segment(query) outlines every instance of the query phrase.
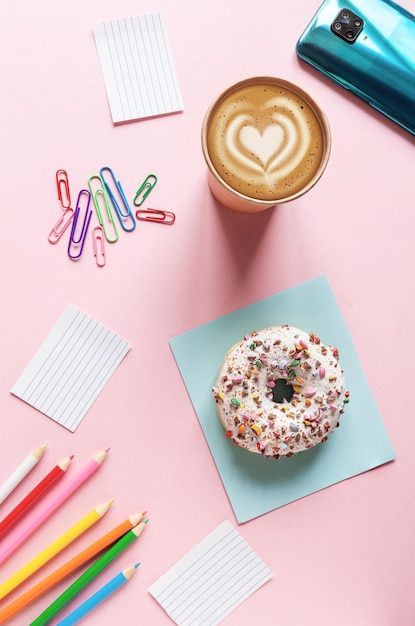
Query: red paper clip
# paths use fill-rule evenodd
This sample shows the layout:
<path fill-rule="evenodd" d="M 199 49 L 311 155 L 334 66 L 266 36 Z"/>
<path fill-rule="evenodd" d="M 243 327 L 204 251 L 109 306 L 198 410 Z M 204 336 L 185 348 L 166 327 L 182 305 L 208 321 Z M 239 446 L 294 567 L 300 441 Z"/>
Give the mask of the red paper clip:
<path fill-rule="evenodd" d="M 71 198 L 70 193 L 69 182 L 67 172 L 63 169 L 61 169 L 56 172 L 56 182 L 57 186 L 58 198 L 60 202 L 62 207 L 66 209 L 71 207 Z"/>
<path fill-rule="evenodd" d="M 173 212 L 149 208 L 144 210 L 136 210 L 136 217 L 138 220 L 155 222 L 167 225 L 172 225 L 175 221 L 175 215 Z"/>

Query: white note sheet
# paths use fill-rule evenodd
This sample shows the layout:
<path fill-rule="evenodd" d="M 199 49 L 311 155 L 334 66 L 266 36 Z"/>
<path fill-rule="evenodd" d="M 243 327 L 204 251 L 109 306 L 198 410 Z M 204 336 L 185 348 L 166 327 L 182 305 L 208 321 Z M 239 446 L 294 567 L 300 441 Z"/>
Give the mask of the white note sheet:
<path fill-rule="evenodd" d="M 151 13 L 145 15 L 114 20 L 93 25 L 93 31 L 113 122 L 119 123 L 182 111 L 183 105 L 172 55 L 163 18 L 160 13 Z"/>
<path fill-rule="evenodd" d="M 73 432 L 77 427 L 100 392 L 131 347 L 130 343 L 73 305 L 69 305 L 12 388 L 11 393 Z"/>
<path fill-rule="evenodd" d="M 226 616 L 273 576 L 272 572 L 263 562 L 229 521 L 225 521 L 199 543 L 176 564 L 172 567 L 148 589 L 151 594 L 178 626 L 214 626 L 220 623 Z"/>

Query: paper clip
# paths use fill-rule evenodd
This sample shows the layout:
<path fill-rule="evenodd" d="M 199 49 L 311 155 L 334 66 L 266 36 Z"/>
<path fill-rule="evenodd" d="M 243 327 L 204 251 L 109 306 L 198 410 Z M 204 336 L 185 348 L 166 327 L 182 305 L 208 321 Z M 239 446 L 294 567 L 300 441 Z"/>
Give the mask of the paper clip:
<path fill-rule="evenodd" d="M 136 210 L 136 218 L 139 220 L 155 222 L 167 225 L 172 225 L 175 221 L 175 215 L 173 212 L 148 208 L 145 210 Z"/>
<path fill-rule="evenodd" d="M 105 238 L 109 243 L 113 243 L 117 241 L 119 237 L 117 228 L 116 227 L 109 202 L 109 197 L 104 185 L 103 181 L 100 175 L 94 175 L 89 178 L 88 183 L 92 196 L 99 223 L 102 227 Z M 101 203 L 100 198 L 102 199 L 104 212 L 106 216 L 107 227 L 105 223 L 103 211 L 101 209 Z M 99 181 L 99 188 L 94 189 L 93 179 Z M 108 234 L 107 228 L 109 225 L 113 232 Z"/>
<path fill-rule="evenodd" d="M 93 211 L 89 207 L 91 196 L 90 191 L 84 189 L 79 192 L 76 206 L 74 214 L 70 237 L 68 247 L 68 255 L 73 260 L 79 259 L 82 253 L 86 239 L 87 234 Z M 77 226 L 79 215 L 82 209 L 85 213 L 81 230 L 79 235 L 76 239 Z M 87 205 L 85 206 L 81 206 L 82 197 L 86 198 L 82 203 Z M 75 255 L 72 250 L 73 248 L 78 250 Z"/>
<path fill-rule="evenodd" d="M 48 241 L 53 244 L 56 244 L 62 236 L 65 231 L 71 222 L 72 218 L 73 218 L 74 212 L 72 208 L 67 208 L 53 228 L 48 237 Z"/>
<path fill-rule="evenodd" d="M 153 174 L 149 174 L 145 179 L 142 184 L 139 188 L 136 193 L 133 201 L 135 206 L 141 206 L 157 182 L 157 176 Z"/>
<path fill-rule="evenodd" d="M 59 200 L 63 208 L 71 208 L 71 201 L 69 183 L 68 176 L 66 170 L 61 169 L 56 172 L 56 180 L 58 195 Z"/>
<path fill-rule="evenodd" d="M 126 231 L 132 231 L 136 226 L 135 219 L 127 200 L 120 182 L 116 180 L 115 176 L 111 168 L 106 166 L 100 169 L 100 175 L 108 195 L 115 210 L 122 228 Z M 112 189 L 110 184 L 106 179 L 103 172 L 109 172 L 109 174 L 112 179 Z M 130 220 L 130 224 L 128 227 L 125 221 Z M 119 206 L 124 204 L 124 210 Z M 117 195 L 120 202 L 117 201 Z"/>
<path fill-rule="evenodd" d="M 96 261 L 97 267 L 102 267 L 106 264 L 105 245 L 105 239 L 102 227 L 97 225 L 92 231 L 93 251 Z"/>

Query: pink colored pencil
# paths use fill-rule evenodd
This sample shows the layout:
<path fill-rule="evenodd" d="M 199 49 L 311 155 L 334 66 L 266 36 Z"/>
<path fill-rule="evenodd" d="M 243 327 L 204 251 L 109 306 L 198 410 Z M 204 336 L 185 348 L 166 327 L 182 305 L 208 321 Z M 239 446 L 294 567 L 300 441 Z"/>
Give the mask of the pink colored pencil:
<path fill-rule="evenodd" d="M 67 481 L 56 494 L 52 495 L 39 511 L 34 514 L 20 530 L 13 535 L 9 537 L 6 545 L 0 546 L 0 566 L 13 553 L 29 537 L 90 477 L 100 468 L 109 451 L 109 447 L 107 449 L 96 455 L 89 461 L 85 465 L 81 470 Z"/>

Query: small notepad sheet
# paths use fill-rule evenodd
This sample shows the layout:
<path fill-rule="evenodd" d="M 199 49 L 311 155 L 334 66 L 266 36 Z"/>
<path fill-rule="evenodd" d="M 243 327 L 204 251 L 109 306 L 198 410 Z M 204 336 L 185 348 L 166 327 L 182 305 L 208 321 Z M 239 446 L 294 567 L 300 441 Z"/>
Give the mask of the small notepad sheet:
<path fill-rule="evenodd" d="M 77 427 L 100 392 L 131 347 L 128 342 L 74 306 L 69 305 L 11 390 L 13 394 L 73 432 Z"/>
<path fill-rule="evenodd" d="M 263 562 L 229 521 L 225 521 L 198 544 L 149 588 L 149 591 L 178 626 L 214 626 L 222 621 L 226 616 L 273 576 L 272 572 Z"/>
<path fill-rule="evenodd" d="M 152 13 L 141 16 L 119 19 L 93 25 L 93 31 L 113 122 L 118 123 L 182 111 L 183 107 L 181 95 L 163 17 L 160 13 Z"/>

